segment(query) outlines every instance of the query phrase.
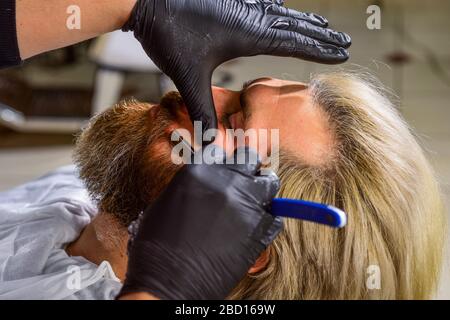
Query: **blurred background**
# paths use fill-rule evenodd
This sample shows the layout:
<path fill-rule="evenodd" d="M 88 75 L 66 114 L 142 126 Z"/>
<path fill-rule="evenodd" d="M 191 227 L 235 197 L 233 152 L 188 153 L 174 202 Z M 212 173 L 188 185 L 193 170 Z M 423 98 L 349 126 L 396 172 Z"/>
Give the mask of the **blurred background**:
<path fill-rule="evenodd" d="M 213 83 L 238 90 L 244 81 L 262 76 L 270 76 L 289 80 L 307 81 L 312 73 L 339 68 L 368 71 L 377 77 L 399 97 L 399 107 L 405 118 L 415 130 L 434 165 L 447 200 L 450 194 L 450 0 L 400 0 L 378 1 L 354 0 L 339 1 L 327 0 L 287 0 L 286 5 L 301 11 L 316 12 L 328 18 L 332 28 L 347 32 L 352 36 L 351 59 L 345 66 L 333 67 L 308 63 L 293 59 L 284 59 L 264 56 L 234 60 L 220 67 L 214 74 Z M 6 190 L 37 177 L 62 165 L 71 164 L 71 154 L 75 135 L 89 117 L 123 98 L 132 97 L 147 101 L 157 102 L 162 93 L 173 88 L 171 83 L 146 57 L 130 34 L 117 32 L 68 48 L 59 50 L 30 59 L 20 68 L 0 70 L 0 191 Z M 374 4 L 381 8 L 381 30 L 370 30 L 365 23 L 370 15 L 366 13 L 367 7 Z M 436 298 L 450 299 L 450 269 L 447 258 L 439 293 Z"/>

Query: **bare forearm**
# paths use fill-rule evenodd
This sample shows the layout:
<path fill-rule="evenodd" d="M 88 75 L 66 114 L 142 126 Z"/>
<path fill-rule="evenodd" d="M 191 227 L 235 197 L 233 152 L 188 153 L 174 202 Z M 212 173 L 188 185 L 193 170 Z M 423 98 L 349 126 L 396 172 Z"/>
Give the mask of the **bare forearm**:
<path fill-rule="evenodd" d="M 16 12 L 17 34 L 21 58 L 25 59 L 43 52 L 63 47 L 89 39 L 105 33 L 119 29 L 125 24 L 137 0 L 47 0 L 43 1 L 31 0 L 16 0 Z M 80 7 L 80 29 L 70 29 L 67 25 L 67 21 L 70 15 L 67 11 L 69 7 L 74 5 Z"/>

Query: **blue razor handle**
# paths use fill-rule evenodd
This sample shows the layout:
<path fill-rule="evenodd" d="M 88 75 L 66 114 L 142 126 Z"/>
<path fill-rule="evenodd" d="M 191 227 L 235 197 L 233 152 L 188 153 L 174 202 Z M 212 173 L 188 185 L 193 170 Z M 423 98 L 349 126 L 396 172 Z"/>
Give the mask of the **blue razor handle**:
<path fill-rule="evenodd" d="M 272 200 L 271 209 L 271 214 L 276 216 L 299 219 L 313 222 L 326 225 L 337 228 L 345 227 L 347 220 L 347 216 L 345 212 L 335 207 L 318 203 L 307 201 L 282 198 L 276 198 Z"/>

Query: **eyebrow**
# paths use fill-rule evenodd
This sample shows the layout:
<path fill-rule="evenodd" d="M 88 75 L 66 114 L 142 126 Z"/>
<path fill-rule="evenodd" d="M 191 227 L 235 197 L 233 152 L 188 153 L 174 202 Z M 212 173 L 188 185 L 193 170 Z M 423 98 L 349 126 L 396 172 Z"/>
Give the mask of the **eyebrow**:
<path fill-rule="evenodd" d="M 242 90 L 246 90 L 248 87 L 257 81 L 257 79 L 252 79 L 254 80 L 249 80 L 244 82 L 242 88 Z"/>
<path fill-rule="evenodd" d="M 268 77 L 260 77 L 258 78 L 244 82 L 242 89 L 243 90 L 247 89 L 250 86 L 255 83 L 259 82 L 263 80 L 267 80 L 271 78 Z"/>

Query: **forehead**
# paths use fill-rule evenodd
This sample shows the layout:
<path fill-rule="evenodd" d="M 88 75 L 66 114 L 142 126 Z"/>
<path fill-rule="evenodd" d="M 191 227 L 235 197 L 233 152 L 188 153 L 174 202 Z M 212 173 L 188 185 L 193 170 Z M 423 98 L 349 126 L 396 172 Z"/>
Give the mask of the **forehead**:
<path fill-rule="evenodd" d="M 298 82 L 275 79 L 266 79 L 254 82 L 248 86 L 245 98 L 250 115 L 246 124 L 246 128 L 265 129 L 274 129 L 279 131 L 279 147 L 294 154 L 309 164 L 322 164 L 332 152 L 333 142 L 333 135 L 329 125 L 328 117 L 320 106 L 315 103 L 307 84 Z"/>

